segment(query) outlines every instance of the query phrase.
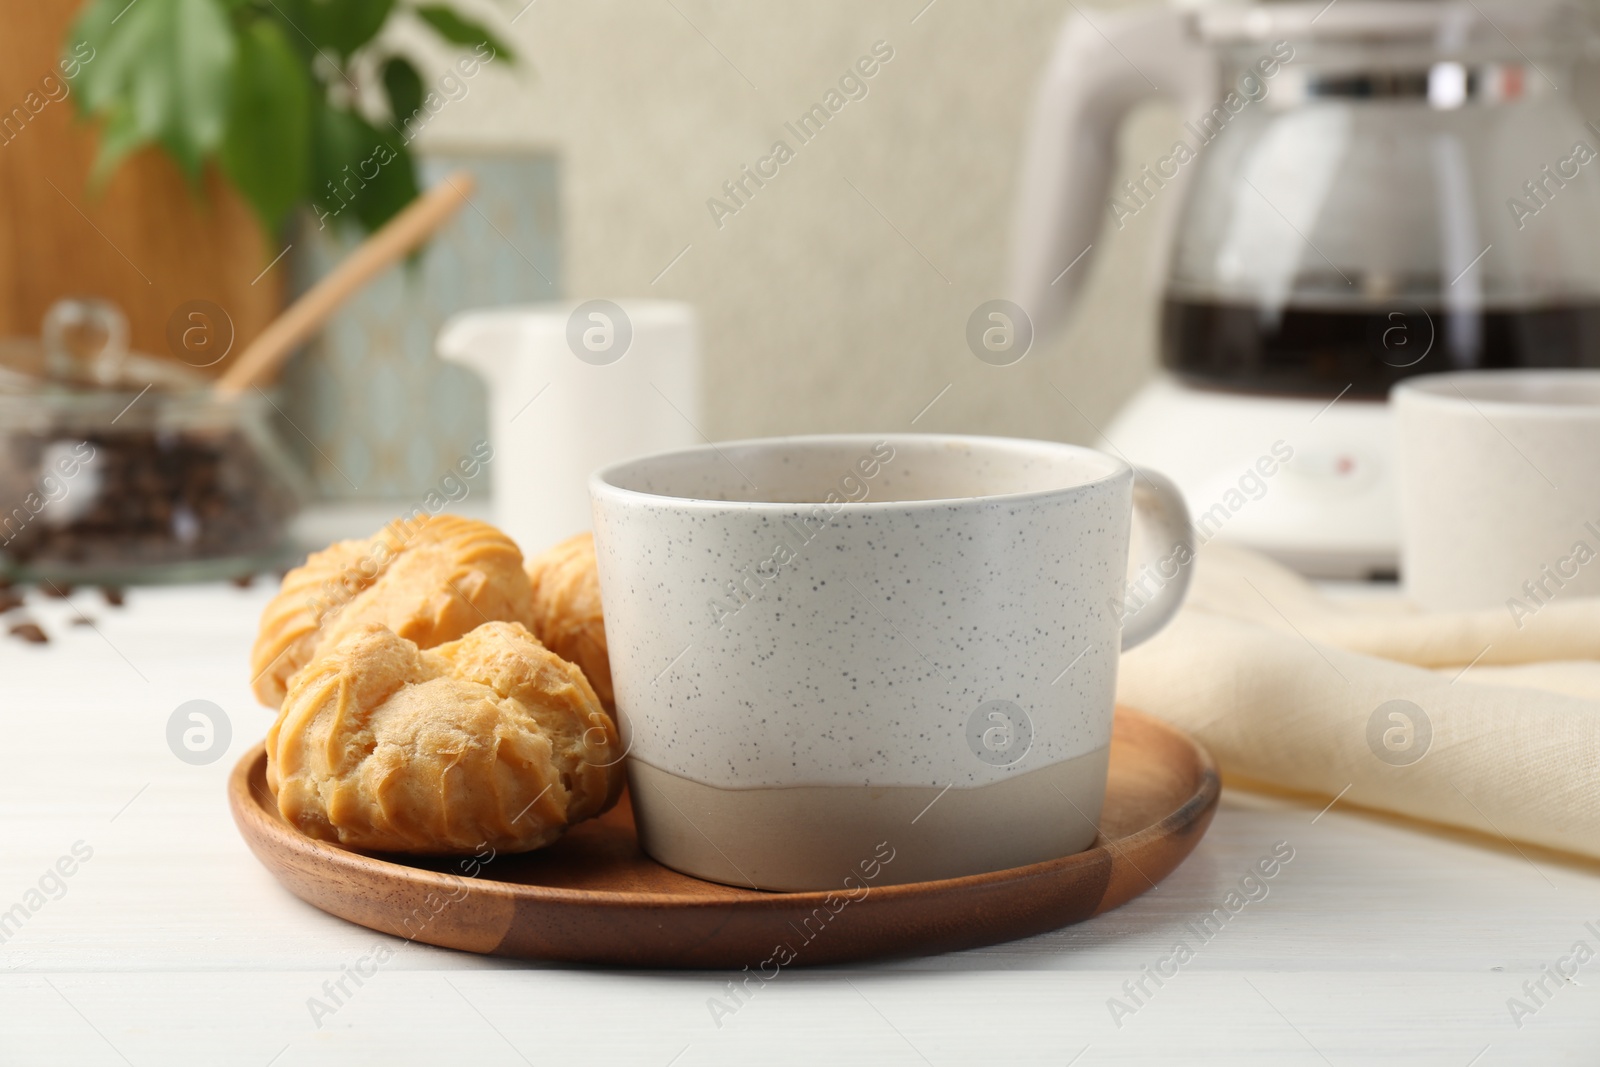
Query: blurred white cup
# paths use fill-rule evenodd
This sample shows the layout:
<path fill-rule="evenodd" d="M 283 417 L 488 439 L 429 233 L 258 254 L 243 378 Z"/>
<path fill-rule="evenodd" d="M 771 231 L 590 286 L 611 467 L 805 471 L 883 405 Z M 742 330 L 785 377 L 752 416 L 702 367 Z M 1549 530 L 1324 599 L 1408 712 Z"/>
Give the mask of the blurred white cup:
<path fill-rule="evenodd" d="M 436 340 L 440 357 L 474 368 L 488 383 L 491 442 L 495 451 L 490 467 L 495 522 L 530 555 L 591 526 L 587 477 L 598 468 L 635 455 L 698 444 L 700 370 L 698 327 L 692 306 L 678 302 L 617 299 L 543 304 L 472 311 L 451 317 Z"/>
<path fill-rule="evenodd" d="M 1600 370 L 1510 370 L 1426 375 L 1403 380 L 1390 394 L 1394 410 L 1402 525 L 1401 573 L 1408 597 L 1425 607 L 1450 610 L 1505 606 L 1521 624 L 1552 600 L 1600 594 Z"/>

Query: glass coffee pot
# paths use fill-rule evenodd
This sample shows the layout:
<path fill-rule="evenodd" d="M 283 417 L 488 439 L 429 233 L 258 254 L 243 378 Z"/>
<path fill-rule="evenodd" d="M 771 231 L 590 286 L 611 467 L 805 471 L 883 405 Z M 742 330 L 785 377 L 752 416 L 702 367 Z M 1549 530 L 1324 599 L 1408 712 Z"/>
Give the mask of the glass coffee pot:
<path fill-rule="evenodd" d="M 1580 7 L 1550 2 L 1316 0 L 1312 3 L 1161 5 L 1069 18 L 1039 94 L 1024 165 L 1013 240 L 1013 294 L 1041 332 L 1061 320 L 1081 288 L 1094 245 L 1163 201 L 1170 232 L 1160 329 L 1162 363 L 1182 386 L 1281 396 L 1382 398 L 1395 381 L 1412 374 L 1474 368 L 1600 366 L 1600 129 L 1585 121 L 1573 99 L 1575 70 L 1594 42 Z M 1118 126 L 1133 107 L 1154 97 L 1177 103 L 1182 127 L 1170 148 L 1148 160 L 1121 161 L 1129 179 L 1112 186 Z"/>

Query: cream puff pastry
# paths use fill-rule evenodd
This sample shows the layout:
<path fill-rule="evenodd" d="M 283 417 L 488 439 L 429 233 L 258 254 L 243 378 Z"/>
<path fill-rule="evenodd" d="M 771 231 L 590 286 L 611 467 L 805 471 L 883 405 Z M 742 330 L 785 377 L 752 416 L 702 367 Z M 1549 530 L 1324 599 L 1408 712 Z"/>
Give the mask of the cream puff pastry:
<path fill-rule="evenodd" d="M 398 520 L 370 539 L 340 542 L 310 556 L 304 565 L 288 573 L 277 596 L 265 608 L 251 658 L 252 689 L 263 705 L 278 707 L 295 672 L 352 633 L 377 623 L 424 648 L 452 641 L 487 621 L 529 622 L 530 586 L 517 545 L 492 525 L 455 516 L 423 514 L 410 523 Z"/>
<path fill-rule="evenodd" d="M 283 817 L 307 835 L 359 849 L 427 854 L 462 854 L 487 846 L 499 852 L 520 852 L 546 846 L 574 823 L 599 814 L 615 802 L 623 784 L 622 753 L 616 729 L 579 669 L 548 650 L 518 623 L 491 622 L 431 651 L 380 625 L 353 631 L 294 677 L 267 739 L 268 777 Z"/>
<path fill-rule="evenodd" d="M 607 640 L 603 620 L 595 550 L 592 535 L 586 533 L 568 539 L 529 560 L 526 567 L 532 588 L 531 630 L 548 648 L 580 667 L 609 712 L 615 709 Z"/>

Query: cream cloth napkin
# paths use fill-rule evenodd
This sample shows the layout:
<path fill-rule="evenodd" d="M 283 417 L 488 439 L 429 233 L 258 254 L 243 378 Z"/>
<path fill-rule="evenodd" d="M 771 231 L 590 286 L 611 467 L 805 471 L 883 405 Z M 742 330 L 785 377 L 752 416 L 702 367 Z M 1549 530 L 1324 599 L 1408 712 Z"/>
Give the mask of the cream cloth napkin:
<path fill-rule="evenodd" d="M 1518 622 L 1506 608 L 1460 613 L 1424 612 L 1396 596 L 1334 599 L 1262 555 L 1213 542 L 1200 551 L 1187 604 L 1166 630 L 1122 660 L 1118 701 L 1157 714 L 1195 735 L 1230 775 L 1331 797 L 1342 792 L 1350 803 L 1600 858 L 1600 598 L 1553 600 Z M 1422 716 L 1403 705 L 1379 708 L 1393 699 L 1412 702 Z M 1392 747 L 1368 739 L 1391 730 Z M 1421 747 L 1423 715 L 1432 738 Z"/>

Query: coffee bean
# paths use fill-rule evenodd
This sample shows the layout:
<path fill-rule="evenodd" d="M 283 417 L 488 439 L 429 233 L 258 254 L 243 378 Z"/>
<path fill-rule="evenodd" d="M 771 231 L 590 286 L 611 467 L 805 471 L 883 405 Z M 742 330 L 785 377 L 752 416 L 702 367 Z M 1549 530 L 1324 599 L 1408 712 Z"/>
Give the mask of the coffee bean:
<path fill-rule="evenodd" d="M 101 595 L 107 604 L 113 607 L 122 607 L 125 602 L 125 596 L 124 592 L 120 587 L 112 586 L 101 586 Z"/>
<path fill-rule="evenodd" d="M 48 643 L 49 639 L 43 630 L 36 624 L 28 622 L 12 625 L 9 630 L 10 635 L 30 643 L 41 644 Z"/>

